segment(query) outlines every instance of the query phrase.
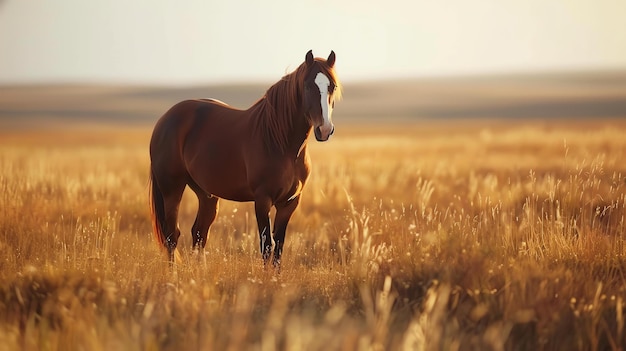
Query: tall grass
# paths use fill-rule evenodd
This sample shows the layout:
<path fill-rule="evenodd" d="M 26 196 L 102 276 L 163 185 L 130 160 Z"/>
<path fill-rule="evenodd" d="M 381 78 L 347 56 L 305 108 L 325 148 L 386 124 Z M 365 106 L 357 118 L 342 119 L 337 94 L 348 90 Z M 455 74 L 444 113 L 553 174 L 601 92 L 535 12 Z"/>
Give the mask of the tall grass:
<path fill-rule="evenodd" d="M 624 328 L 626 201 L 626 125 L 618 121 L 568 123 L 430 123 L 384 127 L 338 126 L 336 138 L 325 144 L 310 143 L 314 170 L 300 206 L 289 226 L 281 273 L 262 267 L 253 205 L 223 201 L 204 253 L 193 254 L 189 229 L 195 217 L 196 199 L 186 192 L 181 209 L 181 263 L 172 271 L 152 239 L 147 192 L 149 130 L 18 133 L 0 139 L 0 349 L 91 350 L 271 350 L 316 349 L 333 350 L 623 350 L 626 339 Z"/>

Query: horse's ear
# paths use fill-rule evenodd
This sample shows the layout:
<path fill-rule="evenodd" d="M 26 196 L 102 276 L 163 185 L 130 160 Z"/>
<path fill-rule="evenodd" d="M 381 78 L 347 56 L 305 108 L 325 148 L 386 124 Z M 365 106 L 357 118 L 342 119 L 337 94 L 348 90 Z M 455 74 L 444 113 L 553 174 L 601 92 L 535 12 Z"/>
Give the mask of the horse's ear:
<path fill-rule="evenodd" d="M 334 51 L 331 50 L 331 52 L 327 59 L 327 62 L 328 66 L 332 68 L 334 65 L 336 57 Z"/>
<path fill-rule="evenodd" d="M 314 62 L 314 57 L 312 51 L 313 50 L 309 50 L 306 55 L 305 61 L 307 65 L 311 66 Z"/>

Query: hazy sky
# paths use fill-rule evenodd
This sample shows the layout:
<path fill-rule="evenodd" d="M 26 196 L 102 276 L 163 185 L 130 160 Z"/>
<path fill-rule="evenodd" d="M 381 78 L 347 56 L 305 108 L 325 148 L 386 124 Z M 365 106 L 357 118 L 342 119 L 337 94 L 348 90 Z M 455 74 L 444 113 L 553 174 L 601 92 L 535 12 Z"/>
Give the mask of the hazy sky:
<path fill-rule="evenodd" d="M 238 0 L 0 0 L 0 83 L 64 82 L 198 84 L 231 81 L 274 81 L 303 62 L 306 51 L 313 49 L 316 56 L 326 57 L 332 48 L 337 53 L 337 68 L 342 79 L 351 80 L 518 71 L 626 68 L 626 0 L 442 0 L 438 1 L 400 0 L 311 1 L 283 0 L 242 1 Z"/>

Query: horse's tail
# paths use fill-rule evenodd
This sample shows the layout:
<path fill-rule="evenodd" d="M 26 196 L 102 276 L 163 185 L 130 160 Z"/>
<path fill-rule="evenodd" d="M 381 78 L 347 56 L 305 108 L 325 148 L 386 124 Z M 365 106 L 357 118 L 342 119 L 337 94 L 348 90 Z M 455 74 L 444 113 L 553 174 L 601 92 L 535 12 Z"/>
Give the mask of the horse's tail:
<path fill-rule="evenodd" d="M 166 244 L 166 237 L 164 232 L 165 228 L 165 208 L 163 195 L 155 180 L 154 170 L 151 168 L 149 181 L 150 185 L 150 200 L 153 229 L 153 233 L 158 244 L 163 251 L 169 254 Z M 180 262 L 181 258 L 178 250 L 176 250 L 173 257 L 169 256 L 171 260 L 173 258 L 174 262 Z"/>
<path fill-rule="evenodd" d="M 151 169 L 149 182 L 150 184 L 150 200 L 151 210 L 153 229 L 153 233 L 157 242 L 162 249 L 166 250 L 166 246 L 165 244 L 166 240 L 164 232 L 165 216 L 165 208 L 163 195 L 155 180 L 154 170 Z"/>

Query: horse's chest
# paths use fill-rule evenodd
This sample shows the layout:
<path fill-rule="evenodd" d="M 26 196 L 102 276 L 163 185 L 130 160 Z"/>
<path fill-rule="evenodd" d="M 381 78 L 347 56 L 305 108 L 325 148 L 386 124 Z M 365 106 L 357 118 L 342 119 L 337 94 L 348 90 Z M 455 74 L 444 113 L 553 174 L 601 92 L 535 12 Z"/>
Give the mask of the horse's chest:
<path fill-rule="evenodd" d="M 293 183 L 299 181 L 304 182 L 308 176 L 308 169 L 303 163 L 299 162 L 285 162 L 275 167 L 271 170 L 269 170 L 269 173 L 272 173 L 272 178 L 276 179 L 282 186 L 286 183 Z"/>
<path fill-rule="evenodd" d="M 282 187 L 283 191 L 280 197 L 279 201 L 290 201 L 300 195 L 304 187 L 306 180 L 308 176 L 308 169 L 302 164 L 295 164 L 290 175 L 285 180 L 284 186 Z"/>
<path fill-rule="evenodd" d="M 263 186 L 267 188 L 272 195 L 275 202 L 289 201 L 294 198 L 300 195 L 309 174 L 308 160 L 305 154 L 295 160 L 286 160 L 282 162 L 278 162 L 268 167 L 263 178 Z"/>

